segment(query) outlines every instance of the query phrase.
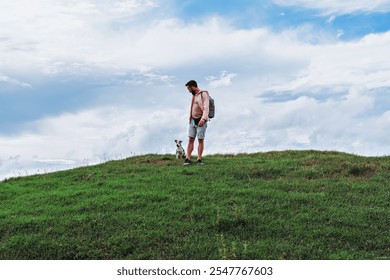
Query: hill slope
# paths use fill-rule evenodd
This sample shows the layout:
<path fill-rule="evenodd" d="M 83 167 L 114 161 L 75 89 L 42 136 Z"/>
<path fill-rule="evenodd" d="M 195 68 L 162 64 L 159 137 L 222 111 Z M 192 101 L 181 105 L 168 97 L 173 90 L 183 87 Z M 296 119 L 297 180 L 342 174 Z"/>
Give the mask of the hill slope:
<path fill-rule="evenodd" d="M 204 158 L 206 165 L 185 167 L 171 155 L 149 155 L 66 171 L 9 180 L 0 183 L 0 239 L 0 259 L 390 259 L 390 253 L 390 179 L 390 157 L 368 158 L 333 152 L 301 151 L 287 151 L 237 155 L 217 155 Z"/>

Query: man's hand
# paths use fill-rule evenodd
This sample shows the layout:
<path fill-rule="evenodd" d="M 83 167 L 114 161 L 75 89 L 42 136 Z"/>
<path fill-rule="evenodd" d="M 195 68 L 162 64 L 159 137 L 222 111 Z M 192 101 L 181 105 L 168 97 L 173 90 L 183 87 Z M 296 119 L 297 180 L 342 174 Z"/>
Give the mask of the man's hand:
<path fill-rule="evenodd" d="M 206 121 L 203 119 L 201 119 L 198 124 L 199 127 L 202 127 L 205 123 Z"/>

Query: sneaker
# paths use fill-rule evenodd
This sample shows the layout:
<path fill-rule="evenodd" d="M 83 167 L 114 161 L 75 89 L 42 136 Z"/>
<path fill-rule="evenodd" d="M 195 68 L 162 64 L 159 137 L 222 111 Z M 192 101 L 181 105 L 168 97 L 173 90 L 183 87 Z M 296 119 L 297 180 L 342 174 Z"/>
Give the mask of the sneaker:
<path fill-rule="evenodd" d="M 183 164 L 184 166 L 192 164 L 191 163 L 191 161 L 187 158 L 186 158 Z"/>
<path fill-rule="evenodd" d="M 198 159 L 197 162 L 197 164 L 203 165 L 204 164 L 202 160 L 200 159 Z"/>

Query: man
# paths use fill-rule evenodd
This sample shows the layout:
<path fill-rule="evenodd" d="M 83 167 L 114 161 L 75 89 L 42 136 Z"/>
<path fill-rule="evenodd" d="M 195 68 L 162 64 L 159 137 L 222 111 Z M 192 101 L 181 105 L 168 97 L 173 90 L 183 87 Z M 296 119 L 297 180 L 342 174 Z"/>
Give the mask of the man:
<path fill-rule="evenodd" d="M 196 81 L 190 80 L 186 85 L 187 89 L 192 95 L 192 100 L 190 108 L 189 123 L 189 130 L 188 132 L 189 140 L 187 148 L 187 157 L 185 160 L 184 165 L 191 165 L 191 155 L 194 148 L 194 143 L 196 138 L 198 138 L 198 151 L 197 164 L 203 164 L 202 160 L 202 156 L 204 148 L 204 140 L 206 131 L 209 112 L 209 95 L 207 91 L 201 90 L 198 86 Z"/>

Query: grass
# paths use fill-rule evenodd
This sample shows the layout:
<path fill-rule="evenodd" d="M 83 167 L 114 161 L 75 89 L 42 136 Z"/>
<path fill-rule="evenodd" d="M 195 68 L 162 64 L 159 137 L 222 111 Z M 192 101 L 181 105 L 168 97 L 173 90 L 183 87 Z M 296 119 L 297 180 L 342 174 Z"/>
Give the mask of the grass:
<path fill-rule="evenodd" d="M 60 172 L 6 180 L 0 184 L 0 259 L 352 259 L 390 259 L 390 157 L 367 158 L 343 153 L 311 151 L 285 151 L 253 154 L 208 156 L 204 158 L 205 166 L 184 166 L 171 155 L 148 155 Z"/>

